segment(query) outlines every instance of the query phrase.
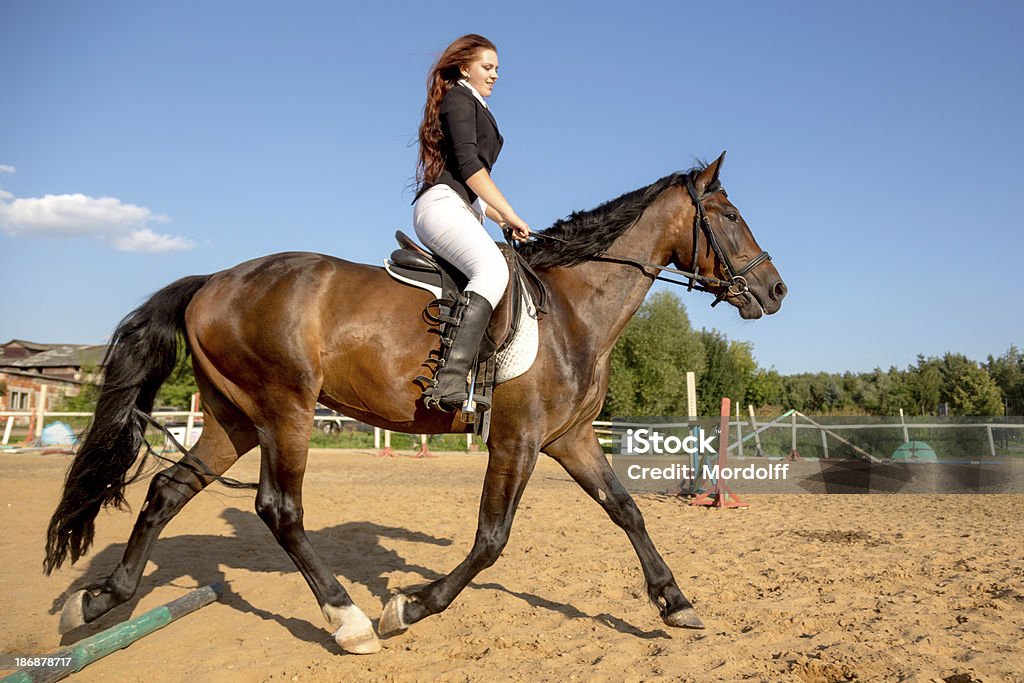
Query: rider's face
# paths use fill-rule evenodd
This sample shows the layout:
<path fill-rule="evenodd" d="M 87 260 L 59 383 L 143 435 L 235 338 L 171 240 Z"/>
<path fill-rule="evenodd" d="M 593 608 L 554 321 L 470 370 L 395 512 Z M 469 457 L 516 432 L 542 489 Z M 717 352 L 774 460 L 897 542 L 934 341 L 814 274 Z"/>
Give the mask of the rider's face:
<path fill-rule="evenodd" d="M 498 59 L 495 50 L 483 49 L 477 52 L 476 58 L 462 69 L 463 76 L 477 91 L 482 97 L 488 97 L 492 94 L 493 86 L 498 77 Z"/>

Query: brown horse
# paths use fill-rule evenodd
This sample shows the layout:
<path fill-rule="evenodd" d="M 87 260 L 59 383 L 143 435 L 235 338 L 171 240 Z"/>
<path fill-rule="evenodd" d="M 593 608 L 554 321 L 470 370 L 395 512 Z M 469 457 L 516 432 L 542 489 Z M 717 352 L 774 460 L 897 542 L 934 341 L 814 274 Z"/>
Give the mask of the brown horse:
<path fill-rule="evenodd" d="M 205 406 L 205 429 L 190 455 L 154 477 L 119 566 L 105 581 L 68 598 L 62 616 L 62 632 L 94 620 L 134 595 L 153 545 L 164 526 L 188 501 L 257 444 L 262 454 L 255 509 L 307 580 L 339 645 L 348 652 L 372 653 L 381 648 L 371 623 L 351 599 L 310 543 L 303 526 L 302 484 L 314 411 L 317 401 L 371 425 L 406 433 L 446 433 L 466 430 L 456 416 L 424 408 L 415 379 L 437 340 L 420 315 L 431 295 L 396 283 L 380 268 L 309 253 L 286 253 L 261 258 L 209 276 L 188 277 L 167 286 L 126 318 L 115 331 L 94 422 L 68 473 L 63 496 L 49 526 L 45 571 L 82 556 L 92 543 L 95 517 L 102 506 L 123 503 L 123 491 L 142 444 L 143 414 L 151 410 L 156 391 L 172 370 L 184 334 Z M 640 511 L 611 470 L 591 426 L 605 399 L 611 350 L 660 271 L 670 264 L 704 274 L 690 280 L 736 307 L 744 319 L 777 312 L 787 288 L 717 180 L 724 155 L 710 165 L 663 178 L 656 183 L 559 222 L 522 250 L 549 288 L 548 312 L 540 324 L 540 350 L 530 371 L 494 389 L 487 464 L 475 540 L 468 555 L 450 574 L 414 591 L 392 597 L 378 625 L 382 634 L 397 631 L 445 609 L 478 573 L 496 561 L 508 539 L 512 518 L 541 451 L 557 461 L 626 533 L 639 557 L 649 596 L 668 626 L 703 627 L 648 535 Z"/>

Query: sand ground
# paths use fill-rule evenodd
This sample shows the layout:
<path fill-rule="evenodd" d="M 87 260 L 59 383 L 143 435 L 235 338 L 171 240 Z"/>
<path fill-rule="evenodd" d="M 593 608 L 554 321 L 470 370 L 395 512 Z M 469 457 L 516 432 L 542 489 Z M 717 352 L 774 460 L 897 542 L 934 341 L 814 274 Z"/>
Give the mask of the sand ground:
<path fill-rule="evenodd" d="M 164 530 L 135 599 L 63 639 L 56 631 L 60 606 L 68 592 L 105 576 L 119 562 L 135 513 L 101 512 L 93 554 L 47 578 L 41 572 L 44 528 L 57 500 L 69 456 L 3 455 L 0 459 L 0 591 L 4 595 L 0 629 L 0 652 L 40 656 L 217 580 L 230 585 L 224 598 L 91 665 L 68 680 L 87 681 L 454 681 L 497 680 L 562 681 L 741 680 L 764 681 L 1024 681 L 1024 495 L 751 495 L 748 510 L 710 510 L 688 506 L 678 498 L 646 494 L 637 498 L 652 537 L 708 627 L 703 632 L 667 628 L 644 597 L 639 564 L 625 536 L 559 467 L 543 457 L 524 496 L 510 542 L 498 563 L 478 576 L 449 609 L 390 639 L 375 656 L 343 655 L 332 640 L 308 586 L 253 511 L 253 494 L 213 486 L 196 499 Z M 439 577 L 463 559 L 472 542 L 485 456 L 446 455 L 434 460 L 380 459 L 368 451 L 312 451 L 304 494 L 308 535 L 355 600 L 375 623 L 390 593 Z M 237 479 L 256 481 L 259 457 L 250 453 L 228 473 Z M 134 511 L 140 508 L 147 484 L 138 482 L 128 492 Z"/>

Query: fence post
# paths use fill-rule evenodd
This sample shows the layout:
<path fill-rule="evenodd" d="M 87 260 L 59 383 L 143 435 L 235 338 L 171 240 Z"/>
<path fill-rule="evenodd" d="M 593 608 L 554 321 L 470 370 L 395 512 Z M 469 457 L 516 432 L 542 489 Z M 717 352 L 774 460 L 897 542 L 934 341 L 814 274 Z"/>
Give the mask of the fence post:
<path fill-rule="evenodd" d="M 2 445 L 8 445 L 13 426 L 14 416 L 8 416 L 2 440 Z"/>
<path fill-rule="evenodd" d="M 47 385 L 41 385 L 40 390 L 36 414 L 36 421 L 34 435 L 37 442 L 41 438 L 44 426 L 48 389 Z"/>
<path fill-rule="evenodd" d="M 743 459 L 744 455 L 742 428 L 741 415 L 740 402 L 737 402 L 736 407 L 736 421 L 737 435 L 738 457 Z"/>
<path fill-rule="evenodd" d="M 695 373 L 689 370 L 686 374 L 687 395 L 688 417 L 692 419 L 697 418 L 696 392 L 695 381 Z"/>
<path fill-rule="evenodd" d="M 378 427 L 374 427 L 374 449 L 380 449 L 381 429 Z"/>
<path fill-rule="evenodd" d="M 192 437 L 195 421 L 195 416 L 199 408 L 199 394 L 194 392 L 190 398 L 189 412 L 187 419 L 183 445 L 186 449 L 190 449 L 192 445 Z"/>
<path fill-rule="evenodd" d="M 791 415 L 791 451 L 797 451 L 797 445 L 796 422 L 797 420 L 795 412 Z"/>
<path fill-rule="evenodd" d="M 695 372 L 691 371 L 686 371 L 686 378 L 688 417 L 688 421 L 690 424 L 690 433 L 696 437 L 698 434 L 698 428 L 695 423 L 697 418 L 696 387 L 695 386 Z M 694 474 L 689 483 L 687 491 L 690 494 L 697 494 L 699 489 L 699 483 L 701 479 L 700 472 L 700 456 L 695 450 L 691 455 L 691 462 Z"/>
<path fill-rule="evenodd" d="M 763 451 L 755 415 L 753 404 L 748 404 L 748 408 L 750 416 L 751 426 L 753 430 L 756 449 L 756 456 L 760 457 L 764 457 L 767 455 Z"/>
<path fill-rule="evenodd" d="M 986 426 L 987 435 L 990 449 L 990 453 L 992 458 L 996 458 L 996 451 L 994 442 L 992 426 L 990 424 Z"/>
<path fill-rule="evenodd" d="M 789 460 L 801 460 L 797 447 L 797 414 L 795 410 L 791 413 L 791 452 L 789 456 Z"/>
<path fill-rule="evenodd" d="M 827 434 L 823 429 L 820 433 L 822 442 L 823 452 L 823 457 L 828 460 L 829 454 L 827 440 Z"/>

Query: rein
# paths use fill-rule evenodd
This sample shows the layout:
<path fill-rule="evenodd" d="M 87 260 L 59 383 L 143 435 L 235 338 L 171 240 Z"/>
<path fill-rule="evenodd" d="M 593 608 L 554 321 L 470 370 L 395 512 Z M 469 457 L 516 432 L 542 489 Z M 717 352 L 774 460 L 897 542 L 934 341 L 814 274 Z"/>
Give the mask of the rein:
<path fill-rule="evenodd" d="M 702 201 L 713 194 L 725 191 L 716 179 L 704 194 L 698 195 L 692 178 L 686 177 L 686 188 L 696 210 L 693 228 L 693 272 L 602 251 L 592 257 L 596 260 L 611 260 L 635 266 L 646 272 L 648 269 L 687 277 L 688 281 L 674 279 L 658 274 L 653 277 L 657 280 L 686 286 L 688 291 L 696 290 L 715 294 L 717 299 L 710 305 L 714 307 L 730 296 L 738 296 L 750 291 L 744 276 L 763 262 L 771 260 L 771 256 L 764 250 L 737 272 L 728 256 L 722 248 L 712 227 L 703 205 Z M 724 280 L 708 275 L 701 274 L 696 264 L 699 252 L 699 238 L 702 227 L 707 236 L 708 241 L 728 279 Z M 534 237 L 567 244 L 571 241 L 543 233 L 534 233 Z"/>
<path fill-rule="evenodd" d="M 198 478 L 204 477 L 217 482 L 229 488 L 248 490 L 258 490 L 257 483 L 241 482 L 232 478 L 216 475 L 205 463 L 194 455 L 178 441 L 168 429 L 149 414 L 137 408 L 133 408 L 133 412 L 140 419 L 159 430 L 179 452 L 186 456 L 182 460 L 175 462 L 155 451 L 149 443 L 144 441 L 147 455 L 151 455 L 157 459 L 180 467 L 189 471 Z M 198 466 L 190 464 L 188 460 L 195 461 Z M 185 483 L 176 480 L 176 483 Z"/>

